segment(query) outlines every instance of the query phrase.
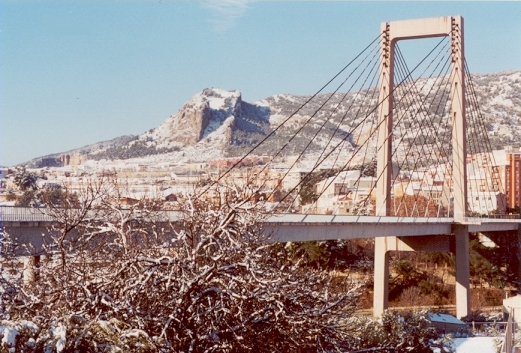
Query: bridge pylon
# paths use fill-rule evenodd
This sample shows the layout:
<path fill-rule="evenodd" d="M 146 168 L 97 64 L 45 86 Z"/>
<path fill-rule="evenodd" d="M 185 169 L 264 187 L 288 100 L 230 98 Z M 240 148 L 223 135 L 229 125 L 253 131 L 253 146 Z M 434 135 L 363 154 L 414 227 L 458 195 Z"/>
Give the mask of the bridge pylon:
<path fill-rule="evenodd" d="M 438 236 L 423 237 L 421 242 L 430 242 L 435 245 L 428 247 L 434 251 L 453 251 L 456 255 L 456 304 L 458 317 L 466 316 L 470 311 L 469 272 L 469 246 L 468 227 L 465 222 L 468 213 L 467 202 L 465 93 L 464 66 L 464 36 L 463 19 L 460 15 L 453 17 L 443 17 L 398 21 L 382 23 L 381 28 L 380 76 L 379 99 L 380 105 L 378 123 L 377 175 L 379 176 L 376 187 L 376 216 L 390 216 L 392 168 L 392 147 L 394 88 L 394 67 L 395 45 L 399 40 L 405 40 L 449 36 L 451 43 L 451 104 L 453 172 L 454 198 L 454 217 L 453 238 L 441 242 Z M 389 258 L 388 252 L 394 250 L 419 250 L 411 245 L 411 241 L 396 237 L 375 237 L 375 246 L 374 297 L 373 306 L 374 316 L 380 316 L 388 306 Z"/>

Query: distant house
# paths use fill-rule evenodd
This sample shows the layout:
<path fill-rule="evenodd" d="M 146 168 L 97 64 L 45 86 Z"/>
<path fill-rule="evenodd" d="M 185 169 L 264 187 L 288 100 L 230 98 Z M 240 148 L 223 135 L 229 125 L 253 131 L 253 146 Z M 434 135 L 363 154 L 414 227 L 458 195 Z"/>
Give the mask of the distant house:
<path fill-rule="evenodd" d="M 344 171 L 333 177 L 328 178 L 321 181 L 315 185 L 315 193 L 320 195 L 316 203 L 316 209 L 318 213 L 333 214 L 353 214 L 353 210 L 357 207 L 362 206 L 366 201 L 374 199 L 374 186 L 377 178 L 363 176 L 359 170 L 353 171 Z"/>
<path fill-rule="evenodd" d="M 168 193 L 170 194 L 167 194 L 164 198 L 165 201 L 169 202 L 173 202 L 177 201 L 177 196 L 174 194 L 172 193 Z"/>
<path fill-rule="evenodd" d="M 451 315 L 447 314 L 433 313 L 434 314 L 429 314 L 429 318 L 431 322 L 433 327 L 436 328 L 437 332 L 441 334 L 448 333 L 463 333 L 467 332 L 467 327 L 466 323 L 462 321 Z"/>
<path fill-rule="evenodd" d="M 131 197 L 126 197 L 126 196 L 124 197 L 120 197 L 119 200 L 114 200 L 115 202 L 113 203 L 116 203 L 120 205 L 121 206 L 131 206 L 136 204 L 140 201 L 139 200 Z"/>
<path fill-rule="evenodd" d="M 480 214 L 487 214 L 498 211 L 501 215 L 505 213 L 506 205 L 506 198 L 504 194 L 499 192 L 482 192 L 470 191 L 467 196 L 469 208 L 470 211 Z"/>

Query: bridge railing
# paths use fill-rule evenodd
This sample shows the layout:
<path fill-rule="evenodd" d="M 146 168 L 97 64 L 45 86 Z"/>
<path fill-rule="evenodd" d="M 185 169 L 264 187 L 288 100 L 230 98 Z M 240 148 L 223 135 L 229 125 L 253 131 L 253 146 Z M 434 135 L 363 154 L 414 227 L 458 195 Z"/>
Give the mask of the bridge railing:
<path fill-rule="evenodd" d="M 0 206 L 0 221 L 11 222 L 50 222 L 55 220 L 49 213 L 49 209 L 45 207 L 37 207 Z M 331 215 L 313 214 L 291 213 L 276 213 L 278 221 L 282 221 L 286 220 L 295 221 L 295 219 L 303 220 L 303 217 L 307 219 L 324 218 L 340 218 L 348 216 L 375 220 L 384 219 L 394 219 L 403 221 L 405 219 L 414 219 L 418 222 L 424 222 L 426 218 L 431 222 L 437 220 L 444 222 L 453 218 L 419 217 L 396 217 L 386 216 L 382 217 L 376 216 Z M 520 221 L 521 217 L 517 214 L 511 215 L 498 215 L 482 217 L 465 217 L 465 222 L 471 223 L 492 222 L 499 222 L 507 220 L 511 220 L 516 223 Z M 167 219 L 174 222 L 182 218 L 182 212 L 173 210 L 158 210 L 156 214 L 162 214 Z M 136 211 L 137 216 L 140 212 Z"/>
<path fill-rule="evenodd" d="M 0 221 L 17 222 L 28 222 L 49 221 L 53 221 L 53 218 L 48 214 L 46 208 L 39 208 L 8 206 L 0 206 Z"/>
<path fill-rule="evenodd" d="M 472 218 L 481 218 L 500 219 L 521 219 L 521 215 L 519 214 L 493 214 L 489 215 L 482 215 Z"/>
<path fill-rule="evenodd" d="M 37 207 L 39 208 L 31 207 L 3 206 L 0 206 L 0 222 L 50 222 L 55 221 L 54 217 L 49 214 L 49 209 L 44 207 Z M 159 210 L 158 213 L 163 214 L 165 218 L 171 221 L 178 221 L 181 217 L 181 212 L 172 210 Z"/>

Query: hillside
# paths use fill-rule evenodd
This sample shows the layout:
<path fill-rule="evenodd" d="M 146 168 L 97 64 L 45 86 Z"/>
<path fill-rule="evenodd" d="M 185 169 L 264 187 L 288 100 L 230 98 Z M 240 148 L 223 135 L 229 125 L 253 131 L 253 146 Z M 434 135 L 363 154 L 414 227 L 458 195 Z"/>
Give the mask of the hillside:
<path fill-rule="evenodd" d="M 122 146 L 137 138 L 137 136 L 129 135 L 124 135 L 113 139 L 99 142 L 60 153 L 48 155 L 31 160 L 26 163 L 29 167 L 36 167 L 38 168 L 50 166 L 60 166 L 64 164 L 63 162 L 67 156 L 74 158 L 80 163 L 90 159 L 92 155 L 99 153 L 103 153 L 103 151 L 116 149 L 120 146 Z"/>
<path fill-rule="evenodd" d="M 276 95 L 254 103 L 244 102 L 240 92 L 214 88 L 203 90 L 187 102 L 178 112 L 167 119 L 160 125 L 138 136 L 125 136 L 59 154 L 37 158 L 31 161 L 31 165 L 63 165 L 63 155 L 81 155 L 80 164 L 88 159 L 100 161 L 137 159 L 141 163 L 154 163 L 160 161 L 206 161 L 211 159 L 243 155 L 277 127 L 280 123 L 299 110 L 287 124 L 270 137 L 270 143 L 263 145 L 254 152 L 258 155 L 274 155 L 287 140 L 287 136 L 294 136 L 297 131 L 310 117 L 312 122 L 304 127 L 281 155 L 290 156 L 309 142 L 308 155 L 321 150 L 326 143 L 327 137 L 313 138 L 319 126 L 326 131 L 336 131 L 333 138 L 334 143 L 344 140 L 353 145 L 350 134 L 350 128 L 360 122 L 354 119 L 357 108 L 353 108 L 353 101 L 372 96 L 373 90 L 347 94 L 338 93 L 329 101 L 329 94 L 318 95 L 311 103 L 298 110 L 311 97 L 286 94 Z M 472 75 L 475 91 L 492 147 L 498 149 L 508 145 L 521 145 L 521 71 L 480 75 Z M 395 138 L 408 139 L 415 134 L 419 127 L 403 119 L 396 128 Z M 444 122 L 448 113 L 444 111 L 434 116 L 430 133 L 436 134 L 447 128 Z M 326 102 L 340 101 L 340 105 L 335 111 L 324 109 L 315 115 L 316 110 Z M 421 85 L 428 87 L 431 83 L 426 78 Z M 419 95 L 426 95 L 426 90 Z"/>

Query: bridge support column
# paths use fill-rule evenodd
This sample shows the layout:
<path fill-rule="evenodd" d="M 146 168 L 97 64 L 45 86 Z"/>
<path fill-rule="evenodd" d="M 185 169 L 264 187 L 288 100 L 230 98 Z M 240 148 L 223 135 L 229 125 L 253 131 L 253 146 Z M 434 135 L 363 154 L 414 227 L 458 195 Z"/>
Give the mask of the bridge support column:
<path fill-rule="evenodd" d="M 439 252 L 453 252 L 456 257 L 456 304 L 457 316 L 460 318 L 470 314 L 469 255 L 469 245 L 468 226 L 457 224 L 452 229 L 453 235 L 411 236 L 400 237 L 392 236 L 375 238 L 374 281 L 373 306 L 373 316 L 380 317 L 388 307 L 389 281 L 389 251 L 416 251 Z"/>
<path fill-rule="evenodd" d="M 388 237 L 376 237 L 375 240 L 374 274 L 373 312 L 373 316 L 377 317 L 381 317 L 384 312 L 388 307 L 388 296 L 389 274 L 389 262 L 388 241 Z"/>
<path fill-rule="evenodd" d="M 470 267 L 469 244 L 469 239 L 468 226 L 459 224 L 456 224 L 454 230 L 455 245 L 456 267 L 456 317 L 461 318 L 470 314 Z"/>

